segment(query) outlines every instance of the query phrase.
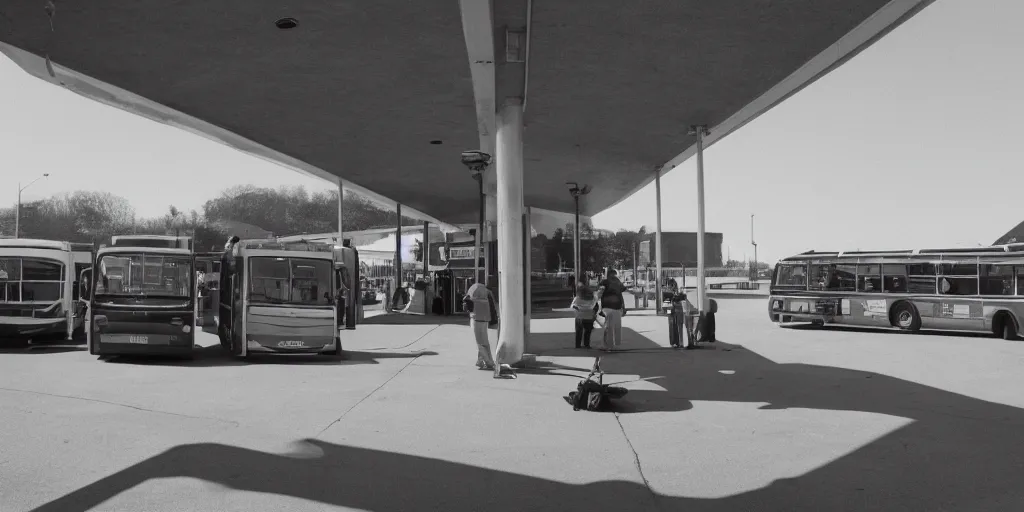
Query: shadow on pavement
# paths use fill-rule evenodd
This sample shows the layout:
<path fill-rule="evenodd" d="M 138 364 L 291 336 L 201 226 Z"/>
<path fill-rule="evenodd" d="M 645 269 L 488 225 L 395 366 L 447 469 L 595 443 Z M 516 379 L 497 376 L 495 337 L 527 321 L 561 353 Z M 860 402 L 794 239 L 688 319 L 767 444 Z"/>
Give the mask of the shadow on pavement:
<path fill-rule="evenodd" d="M 398 352 L 364 351 L 343 351 L 342 356 L 330 356 L 314 354 L 251 354 L 244 359 L 234 357 L 218 345 L 197 348 L 192 358 L 157 357 L 153 356 L 114 356 L 107 359 L 107 363 L 158 366 L 207 367 L 239 366 L 284 364 L 289 365 L 338 365 L 379 364 L 379 359 L 412 358 L 422 356 L 433 356 L 439 353 L 432 351 Z"/>
<path fill-rule="evenodd" d="M 461 315 L 442 316 L 440 315 L 421 315 L 397 313 L 389 313 L 367 317 L 360 321 L 359 325 L 465 325 L 469 326 L 469 317 Z"/>
<path fill-rule="evenodd" d="M 602 356 L 606 373 L 654 377 L 666 391 L 633 390 L 622 400 L 620 413 L 690 410 L 697 401 L 761 404 L 766 427 L 779 428 L 777 409 L 857 411 L 911 419 L 908 424 L 798 477 L 775 480 L 766 487 L 718 499 L 659 496 L 643 485 L 621 480 L 577 485 L 447 461 L 306 440 L 301 454 L 277 455 L 217 444 L 181 445 L 34 509 L 39 512 L 84 512 L 141 483 L 158 478 L 191 477 L 242 490 L 292 496 L 327 504 L 379 512 L 433 511 L 616 510 L 713 511 L 855 511 L 902 510 L 974 512 L 1024 510 L 1024 486 L 1019 485 L 1024 469 L 1024 444 L 1019 441 L 1024 427 L 1024 409 L 982 400 L 875 373 L 803 364 L 778 364 L 738 345 L 720 342 L 690 352 L 664 348 L 627 328 L 626 351 Z M 571 333 L 540 334 L 535 342 L 554 350 L 572 343 Z M 677 432 L 665 431 L 666 444 L 676 435 L 701 436 L 699 431 Z M 812 435 L 783 423 L 786 436 Z M 571 365 L 553 365 L 552 371 L 577 371 Z M 688 470 L 706 480 L 700 466 Z M 569 354 L 588 354 L 568 347 Z"/>

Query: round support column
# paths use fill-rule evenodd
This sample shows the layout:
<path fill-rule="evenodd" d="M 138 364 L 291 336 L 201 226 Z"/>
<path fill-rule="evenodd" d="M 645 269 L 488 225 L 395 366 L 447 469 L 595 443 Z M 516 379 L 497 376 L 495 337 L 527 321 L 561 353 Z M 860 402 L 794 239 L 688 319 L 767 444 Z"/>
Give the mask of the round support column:
<path fill-rule="evenodd" d="M 496 139 L 497 214 L 498 266 L 500 322 L 501 327 L 495 359 L 498 364 L 515 364 L 523 358 L 525 342 L 524 285 L 524 262 L 523 225 L 524 204 L 523 187 L 523 121 L 522 100 L 518 98 L 507 98 L 502 106 L 498 116 Z"/>

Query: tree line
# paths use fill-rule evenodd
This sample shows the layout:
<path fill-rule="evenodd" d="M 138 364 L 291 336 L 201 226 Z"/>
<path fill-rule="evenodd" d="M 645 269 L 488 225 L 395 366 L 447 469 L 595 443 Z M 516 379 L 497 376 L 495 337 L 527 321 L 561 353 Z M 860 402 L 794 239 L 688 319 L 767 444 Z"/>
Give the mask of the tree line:
<path fill-rule="evenodd" d="M 193 236 L 198 251 L 219 251 L 228 236 L 236 234 L 245 238 L 263 238 L 268 236 L 331 232 L 337 229 L 337 190 L 309 192 L 302 187 L 269 188 L 242 185 L 229 188 L 204 203 L 201 210 L 184 211 L 171 204 L 164 215 L 142 218 L 125 198 L 107 192 L 78 191 L 22 204 L 20 230 L 21 237 L 101 244 L 108 242 L 114 234 L 172 234 Z M 611 232 L 583 224 L 580 229 L 583 270 L 599 271 L 608 267 L 631 269 L 638 254 L 638 244 L 646 234 L 644 230 Z M 573 256 L 572 240 L 574 225 L 568 224 L 550 234 L 538 234 L 530 243 L 534 271 L 554 272 L 572 266 Z M 385 209 L 354 193 L 346 192 L 343 205 L 343 212 L 346 231 L 394 227 L 398 221 L 396 212 Z M 15 228 L 15 207 L 0 209 L 0 235 L 12 236 Z M 742 272 L 745 263 L 732 260 L 726 264 Z M 419 225 L 418 221 L 403 217 L 402 225 Z M 422 255 L 422 247 L 416 247 L 414 253 Z"/>
<path fill-rule="evenodd" d="M 330 232 L 336 229 L 338 191 L 309 192 L 302 187 L 282 187 L 277 189 L 242 185 L 225 189 L 219 196 L 204 203 L 201 210 L 184 211 L 171 204 L 165 214 L 146 218 L 138 215 L 127 199 L 107 192 L 79 191 L 21 204 L 20 237 L 100 244 L 108 243 L 111 236 L 122 234 L 173 234 L 193 236 L 197 250 L 217 250 L 222 247 L 226 237 L 241 231 L 252 237 Z M 360 230 L 395 226 L 397 213 L 381 208 L 361 196 L 346 191 L 343 208 L 346 230 Z M 0 235 L 13 237 L 15 226 L 15 207 L 0 209 Z M 417 225 L 413 219 L 403 218 L 403 225 Z"/>

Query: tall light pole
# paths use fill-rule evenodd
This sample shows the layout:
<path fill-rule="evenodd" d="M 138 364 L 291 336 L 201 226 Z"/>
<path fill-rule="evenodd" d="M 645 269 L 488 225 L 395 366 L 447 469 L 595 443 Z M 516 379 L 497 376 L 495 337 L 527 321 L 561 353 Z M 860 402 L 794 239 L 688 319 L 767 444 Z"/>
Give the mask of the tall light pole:
<path fill-rule="evenodd" d="M 587 184 L 581 188 L 577 182 L 566 182 L 570 193 L 574 199 L 575 211 L 574 246 L 574 266 L 575 282 L 573 288 L 581 281 L 582 277 L 581 239 L 579 213 L 579 200 L 580 196 L 588 194 L 592 188 Z"/>
<path fill-rule="evenodd" d="M 485 214 L 485 197 L 483 183 L 483 172 L 491 162 L 492 158 L 491 155 L 479 150 L 462 151 L 461 158 L 462 162 L 471 172 L 479 187 L 479 217 L 477 230 L 475 238 L 474 265 L 476 282 L 486 285 L 486 276 L 482 276 L 482 270 L 480 264 L 480 256 L 484 226 Z"/>
<path fill-rule="evenodd" d="M 33 184 L 41 179 L 49 177 L 49 173 L 44 173 L 43 175 L 30 182 L 23 187 L 18 183 L 17 207 L 16 212 L 14 238 L 20 238 L 20 213 L 22 204 L 21 201 L 21 195 L 23 191 Z"/>
<path fill-rule="evenodd" d="M 750 274 L 751 276 L 751 280 L 757 280 L 758 275 L 757 246 L 754 235 L 754 219 L 755 215 L 751 213 L 751 243 L 753 247 L 754 253 L 754 259 L 753 270 Z"/>

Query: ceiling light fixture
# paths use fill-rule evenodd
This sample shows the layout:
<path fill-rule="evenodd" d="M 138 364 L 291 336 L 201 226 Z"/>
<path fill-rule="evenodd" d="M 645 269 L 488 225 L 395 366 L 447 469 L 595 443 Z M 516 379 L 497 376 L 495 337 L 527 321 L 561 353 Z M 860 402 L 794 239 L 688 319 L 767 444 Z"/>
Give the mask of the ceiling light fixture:
<path fill-rule="evenodd" d="M 276 27 L 282 30 L 286 30 L 294 28 L 298 26 L 298 21 L 294 18 L 288 17 L 283 18 L 279 19 L 274 23 Z"/>

